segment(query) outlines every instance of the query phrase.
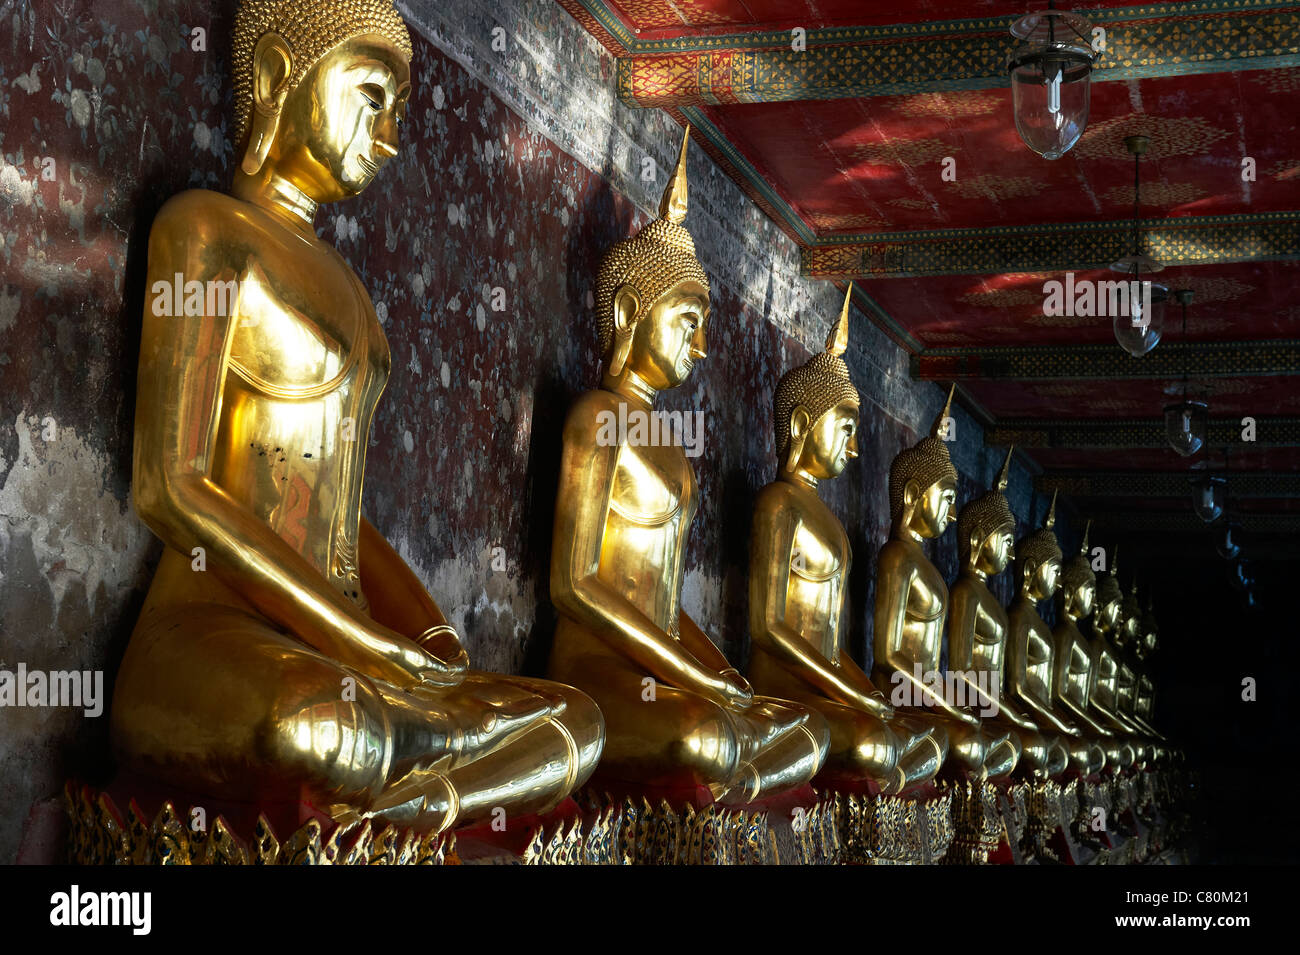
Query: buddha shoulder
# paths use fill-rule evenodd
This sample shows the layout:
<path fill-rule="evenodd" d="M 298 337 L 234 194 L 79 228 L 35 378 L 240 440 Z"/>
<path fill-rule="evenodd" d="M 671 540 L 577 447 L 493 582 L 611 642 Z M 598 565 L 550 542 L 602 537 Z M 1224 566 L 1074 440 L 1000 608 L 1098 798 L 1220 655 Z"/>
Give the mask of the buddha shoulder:
<path fill-rule="evenodd" d="M 877 557 L 877 575 L 901 575 L 909 578 L 916 574 L 925 558 L 919 546 L 912 542 L 891 537 L 881 548 Z"/>
<path fill-rule="evenodd" d="M 762 488 L 755 499 L 754 510 L 755 518 L 779 519 L 792 516 L 797 518 L 806 507 L 806 502 L 801 499 L 798 489 L 785 480 L 776 480 Z"/>
<path fill-rule="evenodd" d="M 151 237 L 168 237 L 173 235 L 226 237 L 249 229 L 254 208 L 248 203 L 221 192 L 211 190 L 193 189 L 173 195 L 159 210 L 151 230 Z"/>

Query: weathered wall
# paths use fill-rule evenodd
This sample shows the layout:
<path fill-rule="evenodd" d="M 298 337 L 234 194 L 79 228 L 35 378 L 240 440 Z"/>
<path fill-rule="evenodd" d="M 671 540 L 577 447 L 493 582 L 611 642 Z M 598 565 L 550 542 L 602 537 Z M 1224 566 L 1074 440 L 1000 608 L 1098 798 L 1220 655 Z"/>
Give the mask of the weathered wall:
<path fill-rule="evenodd" d="M 403 151 L 368 195 L 322 211 L 317 226 L 364 277 L 388 334 L 395 366 L 370 439 L 365 510 L 425 579 L 482 669 L 539 672 L 552 626 L 546 579 L 561 423 L 570 398 L 599 380 L 591 297 L 600 251 L 644 222 L 657 200 L 681 131 L 661 113 L 626 110 L 612 96 L 613 61 L 550 0 L 403 5 L 416 35 L 415 88 Z M 110 684 L 161 547 L 132 513 L 130 492 L 134 382 L 149 224 L 163 200 L 186 187 L 227 188 L 234 162 L 226 62 L 233 4 L 158 0 L 20 0 L 0 8 L 0 460 L 0 668 L 104 669 Z M 667 405 L 705 411 L 705 452 L 695 461 L 703 498 L 691 542 L 683 604 L 736 662 L 744 658 L 746 544 L 752 498 L 775 473 L 770 419 L 771 391 L 779 374 L 818 346 L 840 305 L 837 291 L 799 278 L 797 249 L 697 150 L 691 157 L 691 229 L 715 288 L 709 359 Z M 869 652 L 874 554 L 887 531 L 885 478 L 891 456 L 923 433 L 943 400 L 939 389 L 908 380 L 905 355 L 857 314 L 849 360 L 863 397 L 861 458 L 824 492 L 849 529 L 855 557 L 848 631 L 860 658 Z M 58 791 L 65 776 L 108 774 L 107 721 L 69 710 L 0 709 L 0 862 L 13 859 L 29 805 Z M 1001 460 L 961 412 L 953 457 L 964 477 L 962 499 L 986 486 Z M 1023 517 L 1033 504 L 1028 474 L 1015 470 L 1009 496 Z M 955 543 L 951 531 L 934 549 L 937 564 L 955 575 Z M 658 161 L 658 182 L 640 180 L 641 157 Z M 188 39 L 194 26 L 207 30 L 207 50 L 194 51 Z M 54 179 L 42 182 L 38 157 L 54 158 Z M 490 50 L 497 25 L 508 37 L 506 53 Z M 491 310 L 493 287 L 505 289 L 507 310 Z M 508 569 L 492 571 L 495 547 L 502 547 Z"/>

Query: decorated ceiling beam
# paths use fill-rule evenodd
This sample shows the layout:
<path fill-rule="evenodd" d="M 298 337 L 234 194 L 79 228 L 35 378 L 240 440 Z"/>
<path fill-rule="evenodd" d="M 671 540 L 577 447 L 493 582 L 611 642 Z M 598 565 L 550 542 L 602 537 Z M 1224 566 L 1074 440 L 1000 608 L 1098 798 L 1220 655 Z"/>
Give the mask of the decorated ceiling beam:
<path fill-rule="evenodd" d="M 841 27 L 807 31 L 801 45 L 789 29 L 726 35 L 700 35 L 660 40 L 642 40 L 627 32 L 617 17 L 600 17 L 598 0 L 569 0 L 587 9 L 630 55 L 618 59 L 617 94 L 628 105 L 650 107 L 840 99 L 952 90 L 988 89 L 1008 86 L 1005 58 L 1015 42 L 1009 31 L 1015 16 L 877 26 Z M 1094 72 L 1095 81 L 1300 66 L 1300 5 L 1269 0 L 1214 0 L 1079 11 L 1105 33 L 1105 51 Z"/>
<path fill-rule="evenodd" d="M 1189 504 L 1187 511 L 1121 510 L 1092 512 L 1085 510 L 1080 512 L 1093 519 L 1092 540 L 1097 542 L 1113 535 L 1142 534 L 1153 532 L 1184 533 L 1211 536 L 1217 525 L 1207 525 L 1192 512 Z M 1233 513 L 1232 520 L 1252 535 L 1300 535 L 1300 514 L 1252 512 Z M 1300 556 L 1300 543 L 1292 541 L 1291 545 L 1294 556 Z M 1243 556 L 1250 557 L 1247 551 Z"/>
<path fill-rule="evenodd" d="M 1178 471 L 1094 472 L 1070 471 L 1048 471 L 1034 478 L 1034 487 L 1045 494 L 1055 491 L 1078 498 L 1141 497 L 1188 498 L 1191 492 L 1190 480 L 1203 472 L 1186 470 Z M 1231 493 L 1234 498 L 1300 498 L 1300 474 L 1273 472 L 1243 472 L 1231 475 Z M 1079 505 L 1086 514 L 1086 505 Z"/>
<path fill-rule="evenodd" d="M 1112 343 L 1073 345 L 1067 348 L 1053 345 L 930 349 L 910 358 L 910 375 L 917 380 L 948 381 L 956 379 L 1046 380 L 1074 379 L 1129 380 L 1181 378 L 1186 370 L 1193 378 L 1214 378 L 1300 375 L 1300 340 L 1263 340 L 1230 342 L 1161 343 L 1156 349 L 1137 360 Z"/>
<path fill-rule="evenodd" d="M 1163 418 L 1145 419 L 1001 419 L 985 431 L 985 443 L 991 446 L 1013 445 L 1022 448 L 1110 449 L 1139 448 L 1165 448 L 1168 442 Z M 1254 447 L 1263 448 L 1300 446 L 1300 417 L 1258 417 L 1255 422 Z M 1216 418 L 1209 421 L 1208 444 L 1212 447 L 1222 447 L 1241 440 L 1243 426 L 1240 418 Z"/>
<path fill-rule="evenodd" d="M 1107 268 L 1130 251 L 1133 220 L 1103 222 L 890 232 L 820 239 L 801 251 L 801 269 L 807 277 L 822 279 L 898 278 L 949 275 L 984 275 L 1014 272 L 1070 272 Z M 1300 258 L 1300 211 L 1144 220 L 1142 225 L 1147 252 L 1169 267 Z"/>

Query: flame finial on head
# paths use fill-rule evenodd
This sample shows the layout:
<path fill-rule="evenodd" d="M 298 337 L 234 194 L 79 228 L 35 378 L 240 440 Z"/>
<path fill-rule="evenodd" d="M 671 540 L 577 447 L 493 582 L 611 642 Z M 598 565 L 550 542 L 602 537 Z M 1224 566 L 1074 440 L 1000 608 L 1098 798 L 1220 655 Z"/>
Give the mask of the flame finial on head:
<path fill-rule="evenodd" d="M 841 356 L 847 351 L 849 330 L 849 317 L 853 284 L 851 279 L 847 287 L 845 297 L 839 317 L 827 337 L 825 347 L 825 352 L 837 356 Z"/>
<path fill-rule="evenodd" d="M 1088 519 L 1086 522 L 1079 553 L 1082 556 L 1087 556 L 1089 552 L 1089 534 L 1092 520 Z"/>
<path fill-rule="evenodd" d="M 947 430 L 946 423 L 950 416 L 951 406 L 953 397 L 955 390 L 955 381 L 950 387 L 945 404 L 933 423 L 930 432 L 930 437 L 938 439 L 942 439 L 946 436 Z"/>
<path fill-rule="evenodd" d="M 1014 444 L 1009 446 L 1008 450 L 1001 469 L 993 487 L 999 492 L 1003 494 L 1006 490 L 1009 482 L 1009 469 L 1014 449 Z"/>
<path fill-rule="evenodd" d="M 689 122 L 685 127 L 675 170 L 666 187 L 661 199 L 659 210 L 660 218 L 679 225 L 684 222 L 688 207 L 688 183 L 686 165 L 690 128 Z"/>

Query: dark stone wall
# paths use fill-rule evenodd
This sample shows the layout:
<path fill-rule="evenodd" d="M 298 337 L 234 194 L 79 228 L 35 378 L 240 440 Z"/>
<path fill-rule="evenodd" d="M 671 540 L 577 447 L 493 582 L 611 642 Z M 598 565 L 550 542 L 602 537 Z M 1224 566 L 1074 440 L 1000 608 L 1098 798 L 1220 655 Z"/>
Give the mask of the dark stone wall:
<path fill-rule="evenodd" d="M 621 108 L 610 98 L 612 62 L 555 3 L 531 0 L 452 9 L 406 6 L 415 33 L 414 92 L 402 154 L 365 196 L 321 211 L 317 227 L 361 274 L 385 326 L 394 369 L 370 437 L 365 512 L 415 568 L 460 631 L 477 668 L 540 673 L 553 624 L 546 577 L 563 414 L 574 395 L 599 381 L 591 301 L 600 252 L 647 220 L 681 133 L 664 115 Z M 131 507 L 132 420 L 148 229 L 160 204 L 183 188 L 227 188 L 234 167 L 227 51 L 234 4 L 159 0 L 24 0 L 0 8 L 0 543 L 0 668 L 103 669 L 109 687 L 161 548 Z M 690 543 L 683 605 L 738 664 L 745 656 L 747 542 L 752 498 L 774 475 L 771 392 L 780 373 L 818 347 L 838 310 L 839 292 L 800 279 L 796 248 L 697 150 L 691 157 L 691 228 L 715 287 L 708 359 L 666 406 L 705 411 L 705 448 L 696 465 L 702 496 Z M 892 455 L 924 434 L 944 398 L 938 388 L 908 380 L 905 355 L 857 314 L 848 358 L 863 398 L 861 457 L 823 492 L 847 527 L 855 555 L 847 632 L 856 654 L 869 665 L 875 553 L 888 531 L 886 476 Z M 72 710 L 0 709 L 0 862 L 14 859 L 29 806 L 56 793 L 69 774 L 97 780 L 109 775 L 106 706 L 98 720 Z M 1002 460 L 960 411 L 953 457 L 964 476 L 961 500 L 983 491 Z M 1026 471 L 1016 468 L 1009 494 L 1020 516 L 1042 516 Z M 514 44 L 499 64 L 483 57 L 491 25 L 504 25 Z M 952 531 L 932 547 L 937 565 L 956 576 Z M 658 157 L 659 179 L 641 184 L 635 175 L 642 153 Z M 193 28 L 206 30 L 206 50 L 192 50 Z M 492 309 L 495 288 L 504 290 L 505 311 Z M 41 179 L 44 158 L 55 160 L 50 181 Z"/>

